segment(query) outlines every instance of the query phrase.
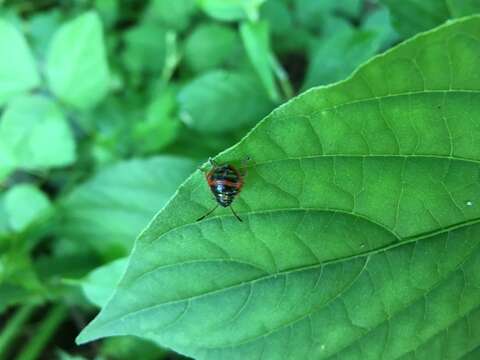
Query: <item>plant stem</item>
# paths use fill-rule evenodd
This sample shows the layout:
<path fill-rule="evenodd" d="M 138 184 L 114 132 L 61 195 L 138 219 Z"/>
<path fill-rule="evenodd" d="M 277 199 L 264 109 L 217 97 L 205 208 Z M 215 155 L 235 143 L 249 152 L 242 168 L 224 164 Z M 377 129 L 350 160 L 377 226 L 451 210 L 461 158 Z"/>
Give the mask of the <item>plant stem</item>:
<path fill-rule="evenodd" d="M 34 335 L 27 344 L 21 353 L 17 356 L 16 360 L 33 360 L 38 359 L 46 345 L 66 317 L 67 313 L 67 307 L 62 304 L 57 304 L 52 307 L 47 314 L 40 325 L 36 330 Z"/>
<path fill-rule="evenodd" d="M 275 75 L 276 76 L 284 95 L 285 99 L 287 100 L 293 97 L 294 93 L 293 87 L 289 80 L 288 75 L 274 54 L 272 53 L 270 57 L 270 61 Z"/>
<path fill-rule="evenodd" d="M 168 31 L 166 35 L 166 52 L 165 61 L 161 77 L 163 85 L 166 86 L 169 82 L 180 60 L 180 55 L 178 49 L 177 38 L 177 34 L 172 31 Z"/>
<path fill-rule="evenodd" d="M 21 332 L 26 321 L 28 320 L 35 309 L 35 305 L 28 304 L 19 308 L 15 313 L 10 319 L 0 334 L 0 359 L 7 358 L 9 348 L 11 344 L 20 333 Z"/>

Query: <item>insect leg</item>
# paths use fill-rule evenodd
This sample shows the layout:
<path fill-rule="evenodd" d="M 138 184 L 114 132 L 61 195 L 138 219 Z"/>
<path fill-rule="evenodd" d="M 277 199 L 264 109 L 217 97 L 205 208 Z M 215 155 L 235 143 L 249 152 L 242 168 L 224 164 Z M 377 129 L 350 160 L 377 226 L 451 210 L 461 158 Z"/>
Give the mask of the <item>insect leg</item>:
<path fill-rule="evenodd" d="M 214 208 L 209 211 L 204 215 L 196 220 L 197 222 L 203 220 L 205 218 L 218 208 L 219 205 L 217 204 Z"/>
<path fill-rule="evenodd" d="M 243 220 L 237 215 L 232 206 L 230 206 L 230 208 L 234 216 L 241 222 L 243 222 Z"/>

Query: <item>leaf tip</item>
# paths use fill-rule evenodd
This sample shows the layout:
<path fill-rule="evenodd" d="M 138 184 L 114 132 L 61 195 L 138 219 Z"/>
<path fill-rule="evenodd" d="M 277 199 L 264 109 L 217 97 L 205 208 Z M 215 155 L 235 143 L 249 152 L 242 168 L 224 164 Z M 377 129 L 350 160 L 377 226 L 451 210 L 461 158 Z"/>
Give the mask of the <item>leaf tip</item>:
<path fill-rule="evenodd" d="M 106 336 L 108 335 L 104 333 L 103 334 L 101 327 L 102 326 L 97 326 L 97 317 L 84 328 L 82 330 L 75 339 L 75 343 L 78 345 L 82 345 L 86 343 L 94 341 Z"/>

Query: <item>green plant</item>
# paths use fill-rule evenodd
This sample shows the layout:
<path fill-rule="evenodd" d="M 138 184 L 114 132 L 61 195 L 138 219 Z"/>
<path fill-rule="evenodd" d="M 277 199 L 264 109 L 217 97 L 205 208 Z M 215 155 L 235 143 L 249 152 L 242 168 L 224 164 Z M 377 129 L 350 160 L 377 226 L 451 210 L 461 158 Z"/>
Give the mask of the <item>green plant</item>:
<path fill-rule="evenodd" d="M 200 0 L 125 2 L 115 0 L 23 1 L 7 0 L 0 11 L 0 324 L 0 358 L 24 359 L 180 359 L 182 354 L 198 359 L 319 359 L 476 358 L 480 347 L 478 223 L 479 213 L 479 143 L 480 27 L 479 6 L 471 0 L 439 1 L 290 0 Z M 245 186 L 233 205 L 244 221 L 238 222 L 228 209 L 219 209 L 205 220 L 195 221 L 215 205 L 202 172 L 209 169 L 208 157 L 238 166 L 249 155 Z"/>
<path fill-rule="evenodd" d="M 216 161 L 227 162 L 249 155 L 255 160 L 237 208 L 245 222 L 240 224 L 228 211 L 200 223 L 194 221 L 210 204 L 207 191 L 199 195 L 198 188 L 207 188 L 199 170 L 186 182 L 137 241 L 125 274 L 114 295 L 97 318 L 79 336 L 80 343 L 105 336 L 138 334 L 198 359 L 254 358 L 262 354 L 269 359 L 289 358 L 284 353 L 293 350 L 296 358 L 353 357 L 360 347 L 365 358 L 395 358 L 415 353 L 460 358 L 478 346 L 480 285 L 476 270 L 480 264 L 477 228 L 479 194 L 478 177 L 480 155 L 476 139 L 480 138 L 477 125 L 480 78 L 474 70 L 480 68 L 480 17 L 474 17 L 454 22 L 408 41 L 359 68 L 350 79 L 335 85 L 311 90 L 275 110 L 234 147 L 221 154 Z"/>

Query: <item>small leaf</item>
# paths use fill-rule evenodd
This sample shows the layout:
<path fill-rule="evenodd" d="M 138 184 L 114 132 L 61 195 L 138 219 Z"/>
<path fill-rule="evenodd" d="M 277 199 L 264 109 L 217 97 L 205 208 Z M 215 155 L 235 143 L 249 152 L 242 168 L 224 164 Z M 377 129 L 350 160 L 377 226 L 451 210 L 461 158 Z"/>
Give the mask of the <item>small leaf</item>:
<path fill-rule="evenodd" d="M 140 73 L 144 72 L 149 73 L 155 72 L 157 73 L 161 71 L 165 65 L 166 49 L 166 30 L 162 27 L 150 22 L 145 22 L 128 30 L 125 35 L 125 48 L 122 54 L 122 58 L 128 71 L 135 73 Z"/>
<path fill-rule="evenodd" d="M 374 32 L 379 43 L 379 48 L 384 49 L 389 47 L 395 42 L 399 40 L 399 35 L 393 28 L 390 22 L 389 14 L 386 8 L 381 7 L 375 11 L 370 13 L 362 25 L 361 29 Z"/>
<path fill-rule="evenodd" d="M 261 8 L 261 13 L 260 18 L 266 21 L 271 29 L 272 37 L 272 45 L 276 54 L 303 54 L 308 46 L 310 39 L 314 35 L 306 27 L 298 25 L 295 15 L 291 10 L 289 4 L 285 1 L 274 1 L 267 1 Z M 326 34 L 323 30 L 322 28 L 322 34 Z"/>
<path fill-rule="evenodd" d="M 80 343 L 107 336 L 132 335 L 146 337 L 196 359 L 338 359 L 461 358 L 480 345 L 480 128 L 477 123 L 480 116 L 480 15 L 453 22 L 407 41 L 359 68 L 347 81 L 312 89 L 276 109 L 236 145 L 215 158 L 216 162 L 236 164 L 248 154 L 251 158 L 242 192 L 232 205 L 244 221 L 239 223 L 229 209 L 219 209 L 208 219 L 196 222 L 214 204 L 203 173 L 193 174 L 137 240 L 125 274 L 111 300 L 79 336 Z"/>
<path fill-rule="evenodd" d="M 146 11 L 145 18 L 146 21 L 152 21 L 171 29 L 182 31 L 186 29 L 189 25 L 192 17 L 197 9 L 196 6 L 196 0 L 177 0 L 173 1 L 157 0 L 152 0 Z"/>
<path fill-rule="evenodd" d="M 82 110 L 95 106 L 107 94 L 109 87 L 109 70 L 106 57 L 106 52 L 101 21 L 96 13 L 88 12 L 66 23 L 55 32 L 48 51 L 47 60 L 47 76 L 50 87 L 56 96 L 67 103 Z"/>
<path fill-rule="evenodd" d="M 351 17 L 355 17 L 359 15 L 361 11 L 363 2 L 359 0 L 345 0 L 341 1 L 335 0 L 324 0 L 320 1 L 316 0 L 293 0 L 294 8 L 294 13 L 295 17 L 299 23 L 308 28 L 315 31 L 322 30 L 323 23 L 326 18 L 331 17 L 332 14 L 343 14 Z"/>
<path fill-rule="evenodd" d="M 179 98 L 182 120 L 189 126 L 202 133 L 221 133 L 252 125 L 260 118 L 267 114 L 273 105 L 259 82 L 253 75 L 236 72 L 229 72 L 221 70 L 214 70 L 206 73 L 194 79 L 180 91 Z"/>
<path fill-rule="evenodd" d="M 266 0 L 198 0 L 198 2 L 203 11 L 213 18 L 223 21 L 235 21 L 248 19 L 255 20 L 259 7 Z"/>
<path fill-rule="evenodd" d="M 381 42 L 374 31 L 350 30 L 331 35 L 315 43 L 311 52 L 309 63 L 303 87 L 305 90 L 314 86 L 329 84 L 344 79 L 359 65 L 374 55 L 379 50 Z"/>
<path fill-rule="evenodd" d="M 27 169 L 41 169 L 64 166 L 73 163 L 75 159 L 75 143 L 70 129 L 60 109 L 50 100 L 44 97 L 35 95 L 17 98 L 10 103 L 3 115 L 0 124 L 0 157 L 11 167 Z"/>
<path fill-rule="evenodd" d="M 128 258 L 121 258 L 98 268 L 88 274 L 80 283 L 83 291 L 88 300 L 93 304 L 101 308 L 105 305 L 113 293 L 127 266 Z"/>
<path fill-rule="evenodd" d="M 276 84 L 272 66 L 271 66 L 274 55 L 271 49 L 269 36 L 268 23 L 264 22 L 243 22 L 240 27 L 240 32 L 246 51 L 253 66 L 262 81 L 262 83 L 273 102 L 278 102 L 280 99 L 280 95 L 277 84 Z"/>
<path fill-rule="evenodd" d="M 36 13 L 31 17 L 29 18 L 27 27 L 29 36 L 32 40 L 33 49 L 39 57 L 44 58 L 47 52 L 49 43 L 53 35 L 62 22 L 62 13 L 59 9 L 54 9 L 49 11 Z"/>
<path fill-rule="evenodd" d="M 51 205 L 47 196 L 33 185 L 25 184 L 21 184 L 13 187 L 6 192 L 4 200 L 4 205 L 10 226 L 15 232 L 20 232 L 24 230 L 33 223 L 40 220 L 48 215 L 51 209 Z"/>
<path fill-rule="evenodd" d="M 147 160 L 135 160 L 125 161 L 104 170 L 69 194 L 61 203 L 62 212 L 64 217 L 60 231 L 63 236 L 81 243 L 87 242 L 91 247 L 108 259 L 113 259 L 126 255 L 130 249 L 138 232 L 144 228 L 157 211 L 165 204 L 176 188 L 191 172 L 195 167 L 193 161 L 181 158 L 169 157 L 158 157 Z"/>
<path fill-rule="evenodd" d="M 179 132 L 181 123 L 177 116 L 176 95 L 172 89 L 168 88 L 164 88 L 160 95 L 149 104 L 146 110 L 146 117 L 145 121 L 135 123 L 134 132 L 133 136 L 137 153 L 144 154 L 154 153 L 159 151 L 174 142 Z"/>
<path fill-rule="evenodd" d="M 23 35 L 12 25 L 6 21 L 0 19 L 0 54 L 2 54 L 0 57 L 0 106 L 4 105 L 7 101 L 15 96 L 26 92 L 38 86 L 40 82 L 40 78 L 38 74 L 33 56 Z"/>
<path fill-rule="evenodd" d="M 209 23 L 199 25 L 199 26 L 193 30 L 185 42 L 185 64 L 193 71 L 198 73 L 225 65 L 228 61 L 232 61 L 232 54 L 238 55 L 241 49 L 238 44 L 240 40 L 234 30 L 226 26 Z"/>

